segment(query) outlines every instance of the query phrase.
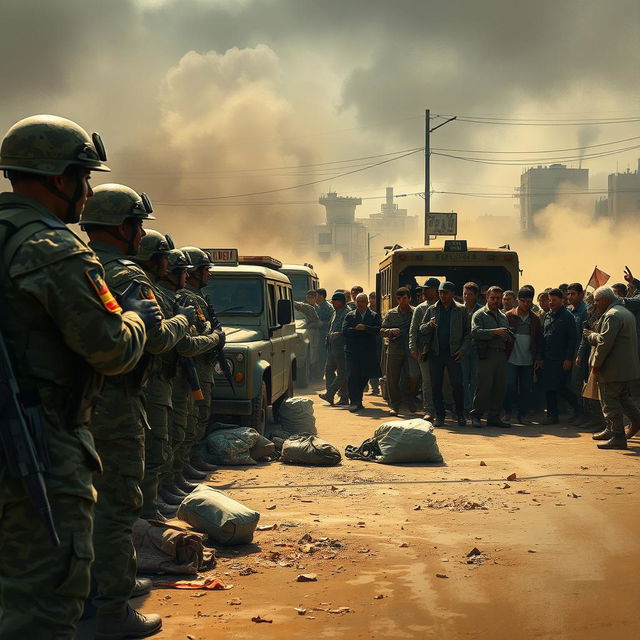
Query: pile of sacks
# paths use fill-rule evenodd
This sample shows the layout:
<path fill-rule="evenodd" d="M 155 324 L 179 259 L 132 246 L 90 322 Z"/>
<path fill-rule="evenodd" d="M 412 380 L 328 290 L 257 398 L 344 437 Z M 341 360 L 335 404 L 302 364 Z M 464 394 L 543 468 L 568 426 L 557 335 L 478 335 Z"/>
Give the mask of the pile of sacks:
<path fill-rule="evenodd" d="M 308 465 L 327 466 L 339 464 L 342 458 L 336 447 L 318 437 L 312 399 L 296 397 L 286 399 L 280 406 L 278 417 L 280 423 L 279 428 L 270 432 L 268 438 L 261 435 L 253 428 L 241 427 L 219 423 L 212 425 L 213 429 L 206 438 L 206 460 L 214 464 L 223 465 L 254 465 L 260 461 L 270 461 L 278 458 L 283 462 Z"/>

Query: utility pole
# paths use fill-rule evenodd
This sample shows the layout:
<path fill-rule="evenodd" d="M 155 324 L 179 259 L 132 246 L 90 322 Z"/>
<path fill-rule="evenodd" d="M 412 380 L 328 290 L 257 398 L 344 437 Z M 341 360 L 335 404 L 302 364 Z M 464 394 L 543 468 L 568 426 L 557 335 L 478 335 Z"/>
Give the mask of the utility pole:
<path fill-rule="evenodd" d="M 428 216 L 431 210 L 430 205 L 430 133 L 450 122 L 458 118 L 455 116 L 451 117 L 433 128 L 430 128 L 430 109 L 425 109 L 425 160 L 424 164 L 425 168 L 424 219 L 424 242 L 425 246 L 429 246 L 430 240 L 428 229 Z"/>
<path fill-rule="evenodd" d="M 428 229 L 428 215 L 430 212 L 430 109 L 425 109 L 425 138 L 424 161 L 424 178 L 425 182 L 424 193 L 424 242 L 425 246 L 429 246 L 430 240 Z"/>

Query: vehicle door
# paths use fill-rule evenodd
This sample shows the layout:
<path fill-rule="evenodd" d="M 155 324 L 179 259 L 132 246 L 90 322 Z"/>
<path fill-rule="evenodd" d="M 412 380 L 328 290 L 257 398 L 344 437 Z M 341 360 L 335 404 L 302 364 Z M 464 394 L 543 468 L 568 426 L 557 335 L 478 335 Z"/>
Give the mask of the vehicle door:
<path fill-rule="evenodd" d="M 276 283 L 267 280 L 267 294 L 268 314 L 269 332 L 271 348 L 271 368 L 272 390 L 272 397 L 277 398 L 283 393 L 286 384 L 284 375 L 285 367 L 285 347 L 282 328 L 278 325 L 277 318 L 277 307 L 278 293 Z"/>

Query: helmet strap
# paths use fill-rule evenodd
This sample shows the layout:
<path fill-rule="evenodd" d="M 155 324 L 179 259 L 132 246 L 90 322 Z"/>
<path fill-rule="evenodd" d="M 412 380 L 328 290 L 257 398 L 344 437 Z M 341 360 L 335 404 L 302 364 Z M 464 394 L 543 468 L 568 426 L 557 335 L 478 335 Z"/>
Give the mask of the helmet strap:
<path fill-rule="evenodd" d="M 69 174 L 73 176 L 75 182 L 73 194 L 69 196 L 55 186 L 52 181 L 51 176 L 42 176 L 40 181 L 47 190 L 54 195 L 67 203 L 67 211 L 65 217 L 64 222 L 69 223 L 78 223 L 80 218 L 77 209 L 77 205 L 82 196 L 83 186 L 81 177 L 77 167 L 73 165 Z"/>

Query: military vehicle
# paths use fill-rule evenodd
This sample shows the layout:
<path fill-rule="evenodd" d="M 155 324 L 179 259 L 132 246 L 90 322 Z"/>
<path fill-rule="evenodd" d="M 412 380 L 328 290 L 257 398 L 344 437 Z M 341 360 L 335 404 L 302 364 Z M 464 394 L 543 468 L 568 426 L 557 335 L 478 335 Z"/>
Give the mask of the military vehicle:
<path fill-rule="evenodd" d="M 308 386 L 311 374 L 311 353 L 319 337 L 318 328 L 310 327 L 308 320 L 300 310 L 294 308 L 294 315 L 298 342 L 296 348 L 296 357 L 298 365 L 298 375 L 297 386 L 301 388 Z M 311 264 L 306 263 L 302 265 L 286 264 L 281 267 L 280 271 L 287 275 L 292 285 L 294 301 L 304 303 L 306 299 L 306 294 L 308 290 L 319 288 L 319 279 Z"/>
<path fill-rule="evenodd" d="M 251 426 L 263 434 L 267 418 L 268 407 L 272 406 L 275 417 L 282 400 L 293 395 L 297 371 L 295 350 L 298 340 L 293 319 L 293 298 L 291 284 L 287 276 L 279 271 L 280 262 L 268 256 L 250 256 L 251 264 L 238 264 L 237 250 L 221 249 L 207 249 L 214 265 L 210 270 L 212 277 L 202 291 L 212 305 L 226 333 L 225 355 L 233 378 L 232 387 L 219 366 L 215 366 L 212 416 L 223 421 L 230 420 L 244 426 Z"/>

